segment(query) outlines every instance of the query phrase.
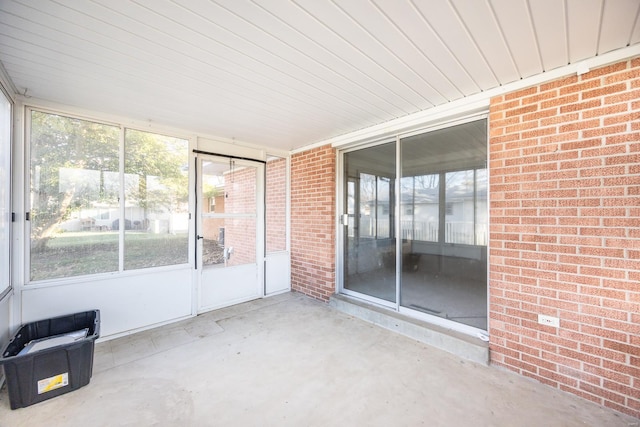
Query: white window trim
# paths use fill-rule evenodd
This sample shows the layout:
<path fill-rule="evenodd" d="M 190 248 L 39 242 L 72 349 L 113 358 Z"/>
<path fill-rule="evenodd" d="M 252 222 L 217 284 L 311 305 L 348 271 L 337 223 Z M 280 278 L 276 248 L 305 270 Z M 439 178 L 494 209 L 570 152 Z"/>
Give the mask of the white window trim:
<path fill-rule="evenodd" d="M 46 106 L 46 103 L 41 106 L 35 103 L 23 105 L 22 112 L 24 127 L 23 149 L 24 157 L 24 170 L 17 173 L 22 173 L 24 197 L 24 213 L 31 211 L 30 196 L 30 169 L 31 147 L 30 141 L 31 135 L 31 112 L 36 111 L 48 114 L 64 116 L 69 118 L 97 123 L 104 125 L 118 127 L 120 131 L 119 151 L 120 155 L 119 165 L 120 183 L 120 198 L 124 198 L 124 137 L 126 129 L 160 134 L 165 136 L 189 140 L 188 152 L 192 149 L 193 138 L 177 131 L 165 128 L 157 128 L 145 127 L 138 123 L 133 122 L 129 124 L 123 119 L 118 120 L 87 114 Z M 146 270 L 156 271 L 171 270 L 180 270 L 188 268 L 192 265 L 191 241 L 193 233 L 189 232 L 189 255 L 186 263 L 142 269 L 124 270 L 124 234 L 119 232 L 119 262 L 117 271 L 75 276 L 46 279 L 31 281 L 30 276 L 31 260 L 30 247 L 31 231 L 29 222 L 24 220 L 23 237 L 24 246 L 22 254 L 23 260 L 21 266 L 23 278 L 21 288 L 35 289 L 53 286 L 62 286 L 86 281 L 88 277 L 94 280 L 101 280 L 110 278 L 114 276 L 125 277 L 133 275 L 144 274 Z M 120 215 L 124 214 L 124 204 L 120 209 Z M 191 172 L 189 178 L 189 189 L 192 184 Z"/>

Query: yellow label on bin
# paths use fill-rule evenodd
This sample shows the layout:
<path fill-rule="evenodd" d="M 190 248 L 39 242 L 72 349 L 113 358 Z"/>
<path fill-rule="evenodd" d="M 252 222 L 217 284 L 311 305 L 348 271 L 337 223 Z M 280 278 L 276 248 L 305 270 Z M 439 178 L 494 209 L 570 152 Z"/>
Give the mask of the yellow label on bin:
<path fill-rule="evenodd" d="M 68 373 L 63 373 L 52 377 L 40 380 L 37 382 L 38 390 L 38 394 L 42 394 L 65 386 L 69 385 L 68 377 Z"/>

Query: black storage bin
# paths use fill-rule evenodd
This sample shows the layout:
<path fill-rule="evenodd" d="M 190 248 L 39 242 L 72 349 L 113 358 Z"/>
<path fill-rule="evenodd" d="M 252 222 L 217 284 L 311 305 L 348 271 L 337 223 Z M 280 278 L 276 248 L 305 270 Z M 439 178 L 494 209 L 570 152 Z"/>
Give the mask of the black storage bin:
<path fill-rule="evenodd" d="M 99 337 L 100 327 L 100 316 L 99 309 L 37 321 L 23 325 L 11 339 L 2 352 L 0 363 L 4 368 L 11 409 L 15 409 L 28 406 L 77 389 L 88 384 L 92 375 L 95 340 Z M 19 354 L 30 342 L 69 334 L 78 331 L 86 332 L 86 336 L 69 343 L 58 345 L 24 354 Z"/>

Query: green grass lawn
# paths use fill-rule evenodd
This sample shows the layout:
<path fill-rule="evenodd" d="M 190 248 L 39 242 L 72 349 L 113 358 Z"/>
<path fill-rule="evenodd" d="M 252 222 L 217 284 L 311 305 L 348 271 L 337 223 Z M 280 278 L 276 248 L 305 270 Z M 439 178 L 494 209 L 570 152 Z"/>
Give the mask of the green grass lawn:
<path fill-rule="evenodd" d="M 119 243 L 119 235 L 117 231 L 111 232 L 72 232 L 62 233 L 49 240 L 43 250 L 32 251 L 30 263 L 31 277 L 32 281 L 118 271 Z M 124 267 L 127 270 L 185 263 L 188 261 L 188 234 L 159 234 L 131 231 L 126 230 L 125 234 Z"/>

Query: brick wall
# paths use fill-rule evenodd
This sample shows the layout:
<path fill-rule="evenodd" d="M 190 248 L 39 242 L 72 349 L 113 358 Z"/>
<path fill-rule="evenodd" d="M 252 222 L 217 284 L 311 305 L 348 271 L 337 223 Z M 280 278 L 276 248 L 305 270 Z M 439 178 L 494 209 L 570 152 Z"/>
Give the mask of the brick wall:
<path fill-rule="evenodd" d="M 335 175 L 336 159 L 335 152 L 329 145 L 293 155 L 291 159 L 291 277 L 292 289 L 325 301 L 335 292 L 335 192 L 336 188 Z"/>
<path fill-rule="evenodd" d="M 490 109 L 490 320 L 492 362 L 553 386 L 623 412 L 640 417 L 640 57 L 619 63 L 494 98 Z M 560 318 L 560 328 L 544 326 L 537 323 L 539 313 Z"/>
<path fill-rule="evenodd" d="M 279 158 L 268 161 L 266 165 L 266 252 L 269 253 L 286 250 L 286 168 L 287 164 L 285 158 Z"/>

